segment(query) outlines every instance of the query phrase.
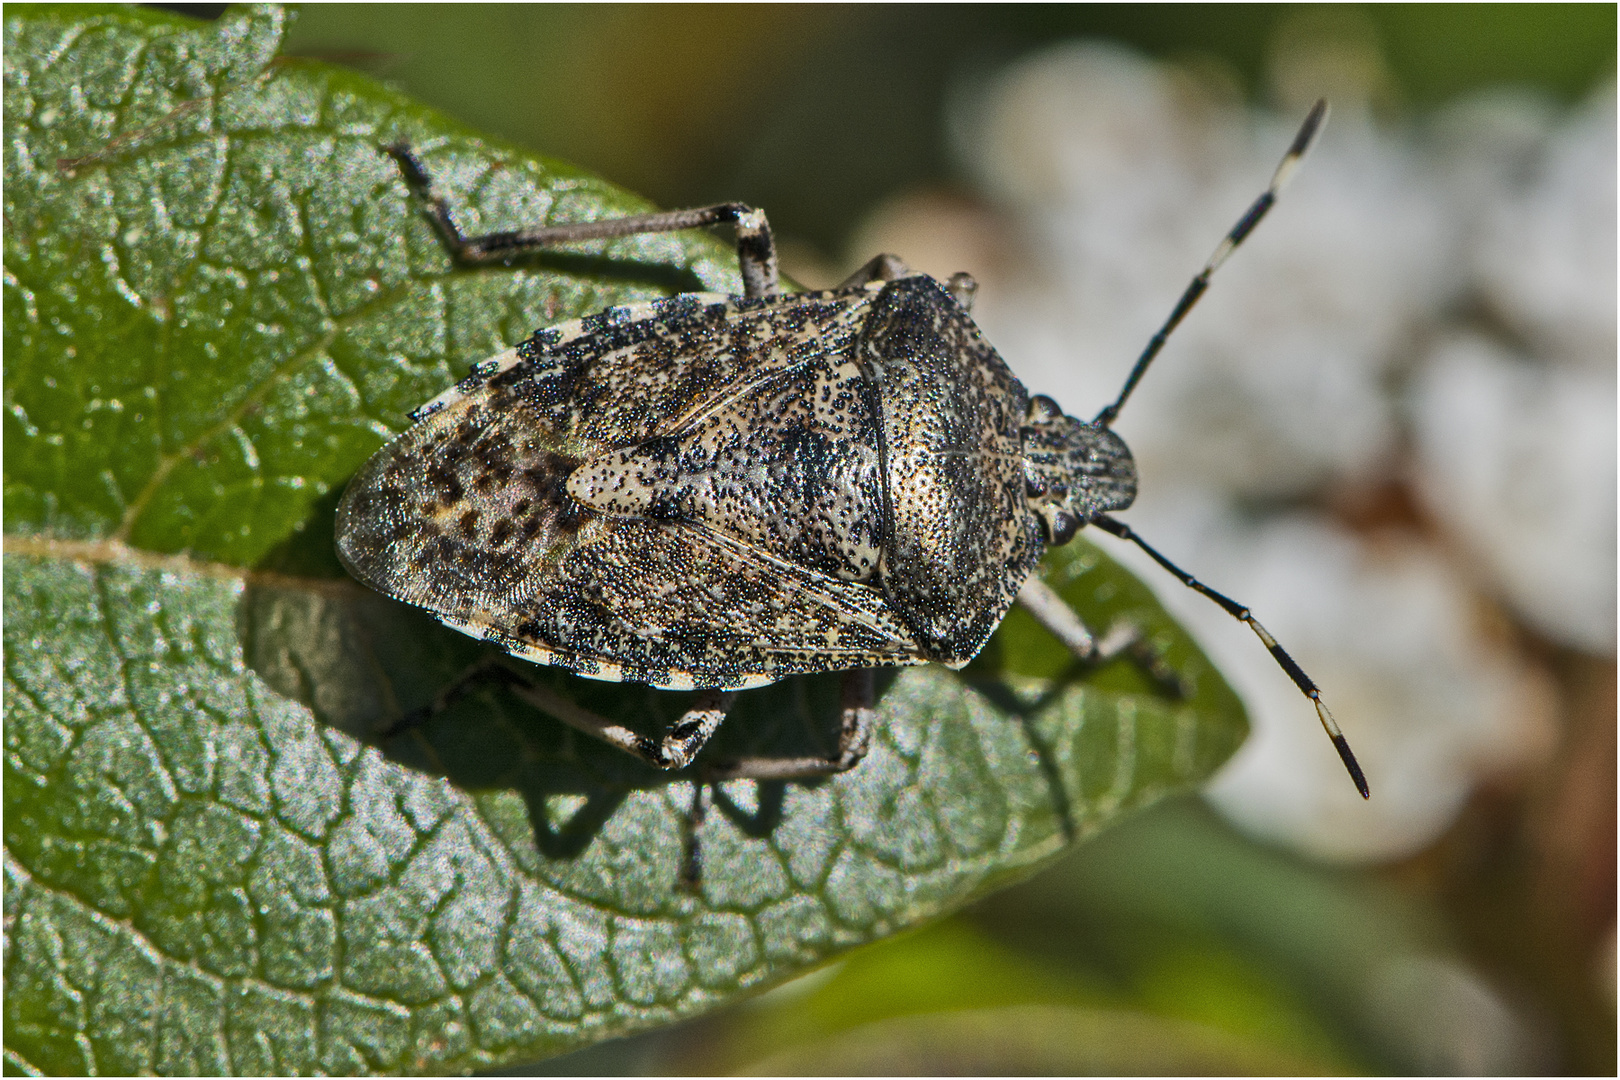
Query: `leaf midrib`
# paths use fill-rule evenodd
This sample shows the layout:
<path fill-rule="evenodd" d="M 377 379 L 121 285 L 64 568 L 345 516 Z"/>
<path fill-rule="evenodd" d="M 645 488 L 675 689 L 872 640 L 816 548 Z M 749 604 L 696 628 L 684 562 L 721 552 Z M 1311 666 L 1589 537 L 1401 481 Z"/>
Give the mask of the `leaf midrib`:
<path fill-rule="evenodd" d="M 4 554 L 69 562 L 87 566 L 115 565 L 141 570 L 155 570 L 252 586 L 305 592 L 331 599 L 351 599 L 376 595 L 348 578 L 315 578 L 262 570 L 252 570 L 231 564 L 198 559 L 185 554 L 171 554 L 133 547 L 116 538 L 88 541 L 59 539 L 45 534 L 8 534 L 3 537 Z"/>

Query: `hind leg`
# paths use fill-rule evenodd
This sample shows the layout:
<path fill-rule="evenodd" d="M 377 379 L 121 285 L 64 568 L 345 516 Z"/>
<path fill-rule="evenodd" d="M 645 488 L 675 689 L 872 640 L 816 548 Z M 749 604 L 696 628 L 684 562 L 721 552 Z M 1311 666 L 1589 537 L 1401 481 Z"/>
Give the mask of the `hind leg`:
<path fill-rule="evenodd" d="M 720 224 L 735 225 L 739 265 L 746 297 L 775 296 L 779 291 L 778 264 L 771 231 L 764 212 L 740 203 L 725 203 L 705 207 L 586 222 L 568 223 L 472 236 L 463 235 L 446 200 L 434 190 L 431 177 L 410 146 L 402 142 L 382 148 L 396 160 L 407 186 L 426 210 L 445 243 L 458 263 L 477 264 L 496 262 L 561 243 L 681 230 Z"/>

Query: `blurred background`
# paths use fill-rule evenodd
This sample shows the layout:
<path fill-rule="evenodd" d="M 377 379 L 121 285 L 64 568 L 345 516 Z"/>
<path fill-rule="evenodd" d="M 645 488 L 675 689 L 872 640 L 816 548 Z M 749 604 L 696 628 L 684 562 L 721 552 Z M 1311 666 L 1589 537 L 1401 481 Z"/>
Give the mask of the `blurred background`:
<path fill-rule="evenodd" d="M 288 51 L 366 70 L 479 129 L 579 164 L 670 208 L 737 198 L 767 208 L 794 278 L 828 286 L 881 249 L 939 276 L 966 269 L 982 283 L 975 317 L 1025 383 L 1087 418 L 1107 402 L 1193 272 L 1258 192 L 1316 96 L 1335 107 L 1325 135 L 1274 213 L 1222 272 L 1115 425 L 1139 457 L 1143 496 L 1126 518 L 1169 556 L 1252 607 L 1322 686 L 1371 777 L 1374 800 L 1361 804 L 1299 696 L 1245 630 L 1107 538 L 1190 626 L 1250 705 L 1255 735 L 1204 796 L 1163 804 L 973 909 L 699 1021 L 536 1065 L 552 1072 L 1614 1073 L 1616 980 L 1616 15 L 1614 6 L 408 6 L 306 6 L 294 24 Z"/>

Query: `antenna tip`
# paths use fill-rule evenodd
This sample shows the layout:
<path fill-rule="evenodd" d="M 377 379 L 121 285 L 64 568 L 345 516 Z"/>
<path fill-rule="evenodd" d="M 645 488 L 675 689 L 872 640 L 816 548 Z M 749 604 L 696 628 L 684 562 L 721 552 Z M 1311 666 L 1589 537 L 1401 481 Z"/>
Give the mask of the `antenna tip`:
<path fill-rule="evenodd" d="M 1363 799 L 1370 799 L 1370 791 L 1365 776 L 1346 739 L 1342 734 L 1332 736 L 1333 743 L 1358 790 Z"/>
<path fill-rule="evenodd" d="M 1288 157 L 1296 160 L 1304 156 L 1325 124 L 1329 111 L 1329 105 L 1325 98 L 1316 100 L 1300 128 L 1289 150 Z"/>

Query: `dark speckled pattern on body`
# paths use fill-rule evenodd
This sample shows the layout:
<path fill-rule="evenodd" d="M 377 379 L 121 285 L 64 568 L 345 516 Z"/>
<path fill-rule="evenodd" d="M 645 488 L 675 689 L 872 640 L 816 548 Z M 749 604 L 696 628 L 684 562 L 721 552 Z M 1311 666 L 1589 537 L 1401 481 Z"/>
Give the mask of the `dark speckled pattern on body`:
<path fill-rule="evenodd" d="M 1263 192 L 1226 235 L 1137 359 L 1117 397 L 1087 423 L 1020 385 L 966 313 L 976 286 L 966 273 L 941 284 L 879 254 L 833 291 L 781 296 L 769 226 L 762 211 L 736 203 L 466 237 L 408 143 L 385 147 L 458 263 L 483 264 L 556 244 L 733 223 L 744 297 L 695 294 L 619 308 L 551 328 L 475 367 L 468 379 L 414 412 L 412 429 L 374 455 L 351 482 L 338 509 L 337 552 L 357 579 L 523 657 L 590 675 L 673 688 L 745 689 L 794 673 L 848 671 L 838 754 L 786 764 L 753 763 L 732 776 L 822 775 L 852 768 L 866 750 L 873 706 L 869 667 L 940 662 L 959 668 L 979 651 L 1016 599 L 1088 663 L 1132 644 L 1098 642 L 1048 587 L 1029 577 L 1047 544 L 1064 544 L 1089 523 L 1127 541 L 1251 628 L 1314 707 L 1364 798 L 1367 782 L 1314 683 L 1244 606 L 1185 573 L 1109 512 L 1129 507 L 1137 494 L 1134 459 L 1110 426 L 1171 334 L 1208 288 L 1211 277 L 1265 216 L 1323 125 L 1328 104 L 1317 101 Z M 725 712 L 713 702 L 693 711 L 659 746 L 595 717 L 558 717 L 666 769 L 685 765 Z"/>
<path fill-rule="evenodd" d="M 1021 424 L 1029 396 L 967 314 L 930 278 L 919 275 L 896 280 L 878 294 L 862 329 L 859 356 L 879 399 L 889 508 L 882 577 L 886 596 L 932 658 L 958 667 L 973 658 L 1002 619 L 1044 550 L 1039 522 L 1024 500 Z"/>
<path fill-rule="evenodd" d="M 547 330 L 477 367 L 470 378 L 417 412 L 418 423 L 367 461 L 346 492 L 338 513 L 338 553 L 359 580 L 524 657 L 594 676 L 675 688 L 756 686 L 789 674 L 938 661 L 960 666 L 982 647 L 1043 551 L 1041 521 L 1025 500 L 1020 427 L 1029 397 L 961 308 L 930 278 L 916 275 L 847 291 L 746 300 L 699 294 L 610 310 Z"/>

